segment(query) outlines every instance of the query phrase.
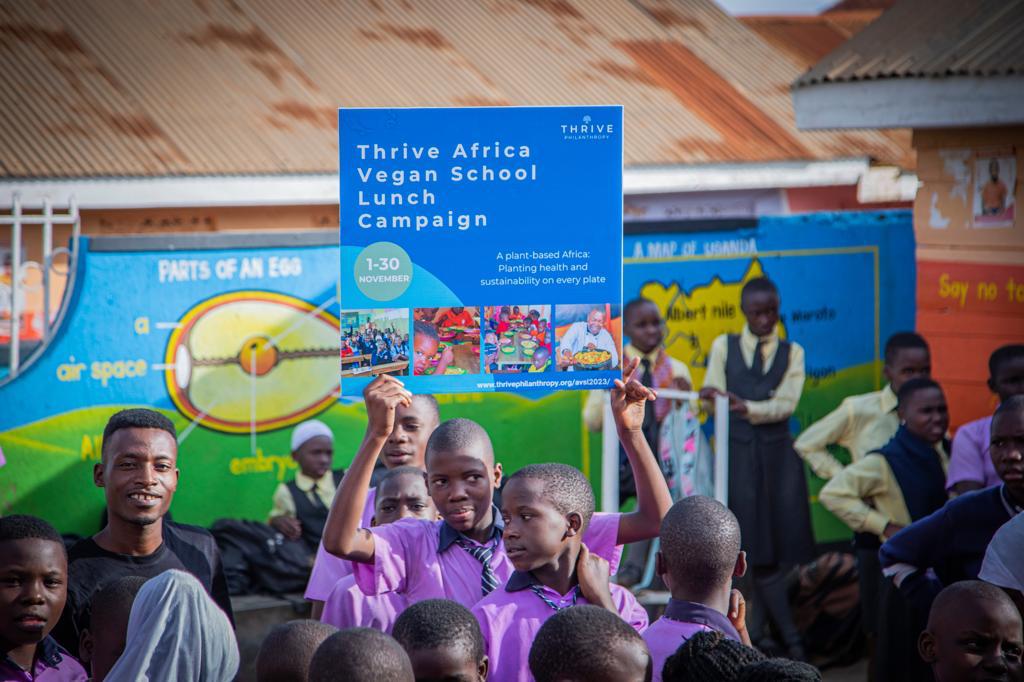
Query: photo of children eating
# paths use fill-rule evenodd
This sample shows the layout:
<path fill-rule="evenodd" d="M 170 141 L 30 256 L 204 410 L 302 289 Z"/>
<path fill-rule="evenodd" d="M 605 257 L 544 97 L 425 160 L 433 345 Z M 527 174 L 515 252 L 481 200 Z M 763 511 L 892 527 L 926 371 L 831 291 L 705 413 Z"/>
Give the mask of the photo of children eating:
<path fill-rule="evenodd" d="M 351 376 L 389 374 L 398 376 L 407 375 L 410 347 L 408 309 L 372 309 L 342 311 L 340 320 L 341 336 L 341 376 Z"/>
<path fill-rule="evenodd" d="M 555 310 L 556 320 L 557 355 L 554 363 L 560 371 L 614 370 L 620 366 L 622 330 L 619 306 L 614 304 L 578 304 L 574 305 L 558 305 Z"/>
<path fill-rule="evenodd" d="M 479 307 L 441 307 L 437 308 L 418 308 L 414 310 L 413 374 L 417 376 L 428 375 L 447 375 L 476 374 L 480 372 L 480 330 Z"/>
<path fill-rule="evenodd" d="M 550 321 L 552 307 L 548 305 L 503 305 L 485 307 L 483 354 L 485 372 L 489 374 L 535 372 L 543 372 L 553 370 Z"/>

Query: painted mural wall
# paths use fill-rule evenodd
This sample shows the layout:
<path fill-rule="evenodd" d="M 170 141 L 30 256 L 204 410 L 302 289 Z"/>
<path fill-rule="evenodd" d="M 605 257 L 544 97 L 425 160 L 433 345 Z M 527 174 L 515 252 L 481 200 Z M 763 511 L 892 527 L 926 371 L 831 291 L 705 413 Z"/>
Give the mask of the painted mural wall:
<path fill-rule="evenodd" d="M 65 532 L 95 533 L 103 507 L 102 491 L 92 485 L 92 467 L 99 461 L 103 427 L 111 414 L 124 407 L 151 406 L 169 416 L 178 428 L 181 481 L 171 509 L 178 521 L 206 525 L 221 517 L 266 519 L 276 483 L 292 478 L 295 468 L 288 446 L 291 426 L 315 415 L 336 432 L 335 466 L 347 466 L 363 436 L 366 420 L 362 403 L 338 399 L 337 234 L 292 233 L 284 236 L 236 235 L 83 239 L 70 301 L 54 342 L 14 379 L 0 386 L 0 445 L 8 463 L 0 469 L 0 513 L 22 512 L 44 516 Z M 560 461 L 591 471 L 586 438 L 580 421 L 582 394 L 570 392 L 532 397 L 493 395 L 439 396 L 443 417 L 464 416 L 480 421 L 494 437 L 497 456 L 510 471 L 537 459 Z"/>
<path fill-rule="evenodd" d="M 642 234 L 643 226 L 630 226 L 625 241 L 625 299 L 641 296 L 657 302 L 667 322 L 667 351 L 689 366 L 696 386 L 701 386 L 711 342 L 721 333 L 738 333 L 744 325 L 739 298 L 744 282 L 763 275 L 777 282 L 782 300 L 780 335 L 805 347 L 807 376 L 801 401 L 790 424 L 794 435 L 835 408 L 844 397 L 881 388 L 881 354 L 886 338 L 893 332 L 914 329 L 914 246 L 910 211 L 825 213 L 762 219 L 752 228 L 722 232 L 666 232 Z M 815 533 L 820 542 L 849 537 L 849 530 L 818 504 L 816 495 L 824 483 L 807 470 Z"/>
<path fill-rule="evenodd" d="M 265 519 L 274 487 L 294 474 L 288 443 L 291 425 L 313 415 L 327 422 L 337 435 L 335 466 L 347 466 L 364 433 L 365 415 L 361 403 L 337 398 L 337 237 L 320 233 L 290 233 L 286 235 L 230 235 L 83 239 L 70 297 L 53 343 L 29 362 L 19 377 L 0 385 L 0 444 L 8 463 L 0 469 L 0 513 L 24 512 L 44 516 L 66 532 L 91 533 L 97 529 L 103 505 L 102 491 L 92 485 L 92 467 L 99 461 L 102 429 L 111 413 L 128 406 L 151 406 L 166 413 L 179 428 L 181 481 L 173 506 L 175 519 L 205 525 L 220 517 Z M 763 273 L 779 283 L 783 300 L 783 334 L 806 347 L 808 381 L 792 425 L 794 433 L 835 407 L 843 397 L 880 386 L 880 348 L 889 333 L 913 327 L 915 280 L 910 212 L 896 212 L 824 214 L 762 219 L 753 227 L 738 230 L 640 233 L 627 229 L 624 265 L 624 299 L 644 295 L 658 303 L 666 318 L 668 351 L 689 365 L 699 387 L 713 337 L 743 327 L 738 294 L 745 280 Z M 600 491 L 600 435 L 586 432 L 581 422 L 582 392 L 528 395 L 470 394 L 439 397 L 443 417 L 464 416 L 480 421 L 492 435 L 498 458 L 510 472 L 530 461 L 560 461 L 580 467 Z M 810 497 L 819 541 L 847 538 L 848 532 L 815 502 L 821 483 L 810 477 Z"/>

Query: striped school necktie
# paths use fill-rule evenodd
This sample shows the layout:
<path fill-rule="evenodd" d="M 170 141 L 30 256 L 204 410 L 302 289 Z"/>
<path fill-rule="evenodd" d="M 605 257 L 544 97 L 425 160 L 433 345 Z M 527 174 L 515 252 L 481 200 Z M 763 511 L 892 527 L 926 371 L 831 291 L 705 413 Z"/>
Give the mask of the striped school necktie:
<path fill-rule="evenodd" d="M 563 607 L 561 607 L 547 596 L 543 591 L 542 587 L 538 585 L 531 585 L 529 589 L 546 604 L 555 611 L 559 611 L 576 605 L 579 594 L 579 588 L 577 585 L 573 590 L 571 603 Z"/>
<path fill-rule="evenodd" d="M 481 563 L 482 567 L 481 583 L 482 591 L 482 595 L 486 596 L 499 586 L 498 580 L 492 568 L 489 563 L 493 555 L 493 546 L 483 546 L 474 544 L 467 540 L 459 538 L 458 542 L 459 546 Z"/>

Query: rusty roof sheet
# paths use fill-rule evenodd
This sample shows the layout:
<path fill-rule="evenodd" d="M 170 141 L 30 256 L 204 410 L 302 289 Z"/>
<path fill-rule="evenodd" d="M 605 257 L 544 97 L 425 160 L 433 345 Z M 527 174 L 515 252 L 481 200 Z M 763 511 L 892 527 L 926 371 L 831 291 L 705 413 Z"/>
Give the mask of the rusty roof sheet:
<path fill-rule="evenodd" d="M 1024 73 L 1024 0 L 901 0 L 878 19 L 845 44 L 828 55 L 794 83 L 794 88 L 827 82 L 841 82 L 888 78 L 918 78 L 964 76 L 997 76 Z"/>
<path fill-rule="evenodd" d="M 819 15 L 750 15 L 738 17 L 741 22 L 753 31 L 763 40 L 795 62 L 803 69 L 808 69 L 881 15 L 881 10 L 864 10 L 860 11 L 837 11 Z"/>
<path fill-rule="evenodd" d="M 296 0 L 51 0 L 47 2 L 0 3 L 0 177 L 49 177 L 323 173 L 337 168 L 336 111 L 337 106 L 454 106 L 469 105 L 624 104 L 626 119 L 625 159 L 628 165 L 827 159 L 867 156 L 909 168 L 914 163 L 909 143 L 874 131 L 797 132 L 788 87 L 801 68 L 708 0 Z"/>
<path fill-rule="evenodd" d="M 879 12 L 890 8 L 897 0 L 840 0 L 831 6 L 822 11 L 822 14 L 832 14 L 846 12 L 853 12 L 867 10 Z"/>

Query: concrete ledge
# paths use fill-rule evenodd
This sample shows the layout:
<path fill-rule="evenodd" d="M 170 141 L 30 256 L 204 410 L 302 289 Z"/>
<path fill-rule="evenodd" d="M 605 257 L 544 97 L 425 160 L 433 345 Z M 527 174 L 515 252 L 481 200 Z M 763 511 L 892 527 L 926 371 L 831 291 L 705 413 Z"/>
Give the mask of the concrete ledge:
<path fill-rule="evenodd" d="M 236 625 L 236 635 L 238 642 L 241 660 L 239 673 L 236 679 L 240 682 L 253 682 L 256 678 L 256 658 L 262 641 L 274 626 L 292 620 L 308 618 L 310 614 L 310 603 L 305 600 L 301 594 L 288 594 L 279 596 L 261 595 L 248 595 L 232 597 L 231 601 Z"/>

